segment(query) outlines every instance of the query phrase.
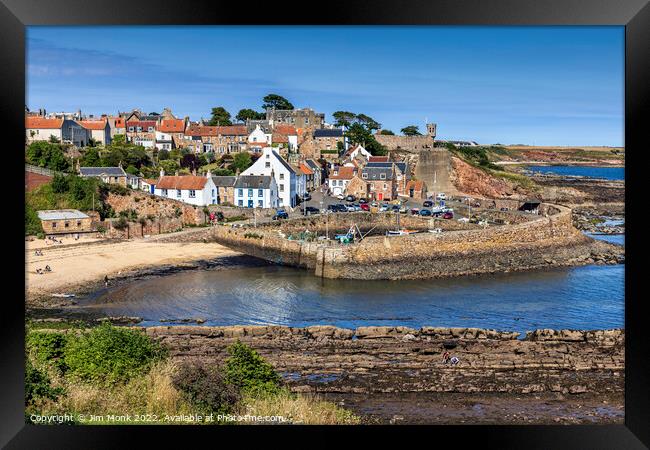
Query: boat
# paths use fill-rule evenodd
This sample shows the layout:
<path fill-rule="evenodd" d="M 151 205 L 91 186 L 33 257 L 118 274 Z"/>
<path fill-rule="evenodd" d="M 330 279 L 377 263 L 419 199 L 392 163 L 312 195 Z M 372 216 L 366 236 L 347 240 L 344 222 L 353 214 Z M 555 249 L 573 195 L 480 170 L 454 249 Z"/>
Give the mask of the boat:
<path fill-rule="evenodd" d="M 387 236 L 399 236 L 413 234 L 418 232 L 418 230 L 399 229 L 401 230 L 391 230 L 387 231 Z"/>
<path fill-rule="evenodd" d="M 54 293 L 50 295 L 53 297 L 60 298 L 70 298 L 75 297 L 75 294 L 68 294 L 58 293 Z"/>

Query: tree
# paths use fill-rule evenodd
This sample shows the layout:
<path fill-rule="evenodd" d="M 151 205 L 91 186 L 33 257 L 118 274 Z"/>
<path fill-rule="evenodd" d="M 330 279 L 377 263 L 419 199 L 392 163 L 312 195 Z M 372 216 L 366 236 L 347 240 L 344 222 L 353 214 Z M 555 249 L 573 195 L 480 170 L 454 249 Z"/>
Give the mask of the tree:
<path fill-rule="evenodd" d="M 57 137 L 53 135 L 50 135 L 48 143 L 60 143 L 60 139 Z"/>
<path fill-rule="evenodd" d="M 251 155 L 247 152 L 242 152 L 234 155 L 233 161 L 231 165 L 231 170 L 238 170 L 242 172 L 252 165 L 252 160 Z"/>
<path fill-rule="evenodd" d="M 192 171 L 197 169 L 200 165 L 199 159 L 198 158 L 195 154 L 191 153 L 192 154 L 187 154 L 182 157 L 180 161 L 180 164 L 181 168 L 188 168 Z"/>
<path fill-rule="evenodd" d="M 160 165 L 167 175 L 172 174 L 179 169 L 179 164 L 174 160 L 169 159 L 171 160 L 165 160 L 160 162 Z"/>
<path fill-rule="evenodd" d="M 418 129 L 418 126 L 414 125 L 410 125 L 401 129 L 401 132 L 406 136 L 414 136 L 421 135 L 421 134 Z"/>
<path fill-rule="evenodd" d="M 98 149 L 92 147 L 87 149 L 80 162 L 83 167 L 95 167 L 100 166 L 101 162 L 100 161 L 100 157 Z"/>
<path fill-rule="evenodd" d="M 91 137 L 90 139 L 89 137 L 88 146 L 91 147 L 97 147 L 99 145 L 99 141 Z"/>
<path fill-rule="evenodd" d="M 58 171 L 65 171 L 69 166 L 69 162 L 64 153 L 60 144 L 46 142 L 44 141 L 37 141 L 29 145 L 26 151 L 26 162 L 43 167 Z"/>
<path fill-rule="evenodd" d="M 390 130 L 386 129 L 382 130 L 381 130 L 379 134 L 384 135 L 394 135 L 395 133 Z"/>
<path fill-rule="evenodd" d="M 126 173 L 137 176 L 139 173 L 138 169 L 134 166 L 133 165 L 129 165 L 125 170 Z"/>
<path fill-rule="evenodd" d="M 235 118 L 239 121 L 244 122 L 248 120 L 261 120 L 265 119 L 265 113 L 255 111 L 252 109 L 241 109 L 237 114 Z"/>
<path fill-rule="evenodd" d="M 335 126 L 340 127 L 344 126 L 349 127 L 351 123 L 355 120 L 356 114 L 346 111 L 335 111 L 332 115 L 335 120 Z"/>
<path fill-rule="evenodd" d="M 263 98 L 263 102 L 262 108 L 265 109 L 293 110 L 294 106 L 285 98 L 279 95 L 275 94 L 269 94 Z"/>
<path fill-rule="evenodd" d="M 376 141 L 370 130 L 360 123 L 353 123 L 345 133 L 350 141 L 355 144 L 360 144 L 374 156 L 378 156 L 385 155 L 387 151 L 383 146 Z"/>
<path fill-rule="evenodd" d="M 169 151 L 165 149 L 161 149 L 158 153 L 158 160 L 161 161 L 166 160 L 170 158 L 170 153 Z"/>
<path fill-rule="evenodd" d="M 357 121 L 366 127 L 366 129 L 371 130 L 369 131 L 377 130 L 381 128 L 381 124 L 376 121 L 370 117 L 364 114 L 357 114 L 356 119 Z"/>
<path fill-rule="evenodd" d="M 211 120 L 209 121 L 209 125 L 214 126 L 223 126 L 232 125 L 231 114 L 222 106 L 218 107 L 212 108 L 211 113 Z"/>
<path fill-rule="evenodd" d="M 111 144 L 115 146 L 119 146 L 127 144 L 126 143 L 126 136 L 123 134 L 116 134 L 111 140 Z"/>

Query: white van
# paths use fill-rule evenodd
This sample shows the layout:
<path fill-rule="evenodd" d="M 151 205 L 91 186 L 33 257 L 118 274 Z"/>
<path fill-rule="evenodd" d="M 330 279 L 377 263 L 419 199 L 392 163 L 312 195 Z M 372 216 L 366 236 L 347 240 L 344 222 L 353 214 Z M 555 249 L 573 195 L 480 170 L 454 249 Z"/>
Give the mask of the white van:
<path fill-rule="evenodd" d="M 438 193 L 436 197 L 437 200 L 446 200 L 446 196 L 445 193 Z"/>

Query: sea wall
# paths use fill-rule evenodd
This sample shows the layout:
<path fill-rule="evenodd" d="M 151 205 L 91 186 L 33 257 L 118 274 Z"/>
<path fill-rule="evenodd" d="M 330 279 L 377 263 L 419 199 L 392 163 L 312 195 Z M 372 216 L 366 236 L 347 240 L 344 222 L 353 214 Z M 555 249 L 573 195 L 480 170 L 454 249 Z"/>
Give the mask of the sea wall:
<path fill-rule="evenodd" d="M 482 228 L 466 225 L 467 229 L 455 229 L 440 233 L 422 233 L 392 237 L 380 236 L 368 237 L 357 243 L 345 245 L 334 242 L 288 240 L 287 233 L 308 230 L 323 232 L 323 224 L 309 223 L 310 219 L 304 219 L 279 225 L 254 228 L 214 227 L 209 230 L 207 239 L 215 241 L 234 250 L 275 263 L 314 270 L 315 275 L 327 278 L 378 279 L 427 278 L 531 269 L 553 265 L 571 265 L 592 262 L 599 259 L 615 262 L 622 252 L 614 246 L 586 237 L 572 226 L 570 209 L 561 206 L 543 205 L 548 216 L 531 216 L 509 213 L 515 224 Z M 348 215 L 343 218 L 333 215 L 331 233 L 338 227 L 340 231 L 348 226 L 347 222 L 357 220 Z M 369 215 L 380 228 L 395 220 L 391 215 Z M 438 220 L 442 227 L 464 227 L 457 222 Z M 408 221 L 421 219 L 405 217 L 403 226 L 409 226 Z"/>
<path fill-rule="evenodd" d="M 622 392 L 624 385 L 624 331 L 619 329 L 590 331 L 560 330 L 537 330 L 527 333 L 524 339 L 519 339 L 519 333 L 471 328 L 453 328 L 361 327 L 354 330 L 320 325 L 303 328 L 295 328 L 280 326 L 232 326 L 228 327 L 168 326 L 146 328 L 146 333 L 164 344 L 174 359 L 181 360 L 195 359 L 210 364 L 222 364 L 227 356 L 227 346 L 238 340 L 252 346 L 280 372 L 294 391 L 343 392 L 511 392 L 515 393 L 552 392 L 575 394 L 587 392 Z M 444 351 L 459 358 L 459 365 L 453 366 L 441 362 Z"/>

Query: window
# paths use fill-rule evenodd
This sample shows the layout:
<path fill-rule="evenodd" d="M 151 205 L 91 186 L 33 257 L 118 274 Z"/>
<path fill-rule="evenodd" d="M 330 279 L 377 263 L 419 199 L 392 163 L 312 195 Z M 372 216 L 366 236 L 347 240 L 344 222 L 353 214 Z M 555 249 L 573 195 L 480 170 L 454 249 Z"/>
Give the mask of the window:
<path fill-rule="evenodd" d="M 381 173 L 380 175 L 380 179 L 384 180 L 385 178 L 386 180 L 386 175 L 385 173 Z"/>
<path fill-rule="evenodd" d="M 81 227 L 81 221 L 77 221 L 77 227 Z"/>
<path fill-rule="evenodd" d="M 284 180 L 284 173 L 280 173 L 280 177 L 279 178 L 280 180 Z"/>
<path fill-rule="evenodd" d="M 131 125 L 128 129 L 129 132 L 133 132 L 134 131 L 134 127 L 132 126 Z"/>
<path fill-rule="evenodd" d="M 212 197 L 216 196 L 215 195 L 215 190 L 213 189 L 212 188 L 211 193 Z"/>
<path fill-rule="evenodd" d="M 168 190 L 166 189 L 162 189 L 162 195 L 164 196 L 168 196 Z"/>
<path fill-rule="evenodd" d="M 253 189 L 248 189 L 248 197 L 252 197 L 253 195 Z"/>
<path fill-rule="evenodd" d="M 241 189 L 238 189 L 238 196 L 243 196 L 243 189 L 239 188 Z"/>
<path fill-rule="evenodd" d="M 137 132 L 141 132 L 142 131 L 142 127 L 138 126 L 137 128 Z"/>
<path fill-rule="evenodd" d="M 265 163 L 265 168 L 270 168 L 270 163 L 271 162 L 267 161 Z"/>
<path fill-rule="evenodd" d="M 67 222 L 64 222 L 64 227 L 67 228 L 69 227 L 69 222 L 65 221 Z"/>
<path fill-rule="evenodd" d="M 196 197 L 196 193 L 195 190 L 189 190 L 189 196 L 190 198 L 194 198 Z"/>
<path fill-rule="evenodd" d="M 52 222 L 52 228 L 56 228 L 57 224 L 57 222 Z"/>
<path fill-rule="evenodd" d="M 368 177 L 368 174 L 365 172 L 362 173 L 362 178 L 365 179 L 369 178 Z"/>
<path fill-rule="evenodd" d="M 266 158 L 269 159 L 270 157 L 270 155 L 268 154 L 266 154 Z"/>
<path fill-rule="evenodd" d="M 263 197 L 263 189 L 258 189 L 258 197 Z"/>
<path fill-rule="evenodd" d="M 258 200 L 258 207 L 263 207 L 263 200 Z"/>
<path fill-rule="evenodd" d="M 238 200 L 238 206 L 243 207 L 243 200 L 239 199 L 241 200 Z"/>
<path fill-rule="evenodd" d="M 118 177 L 114 177 L 114 181 L 117 182 L 118 181 Z"/>
<path fill-rule="evenodd" d="M 179 198 L 181 197 L 181 190 L 179 190 L 177 189 L 176 197 Z"/>
<path fill-rule="evenodd" d="M 279 192 L 284 192 L 284 184 L 279 184 Z"/>
<path fill-rule="evenodd" d="M 383 188 L 385 191 L 387 189 L 387 185 L 388 184 L 384 183 Z"/>
<path fill-rule="evenodd" d="M 154 131 L 154 127 L 149 126 L 148 129 L 149 132 L 153 132 Z"/>

